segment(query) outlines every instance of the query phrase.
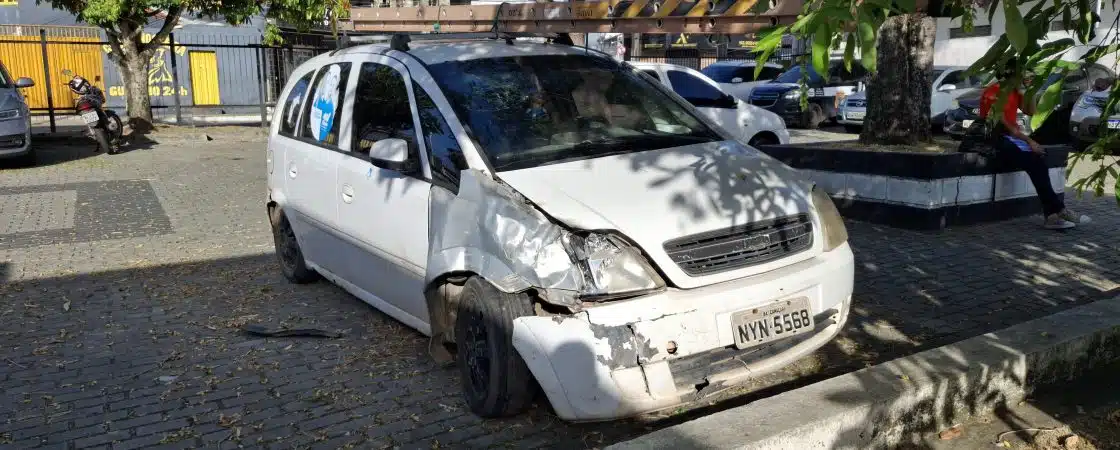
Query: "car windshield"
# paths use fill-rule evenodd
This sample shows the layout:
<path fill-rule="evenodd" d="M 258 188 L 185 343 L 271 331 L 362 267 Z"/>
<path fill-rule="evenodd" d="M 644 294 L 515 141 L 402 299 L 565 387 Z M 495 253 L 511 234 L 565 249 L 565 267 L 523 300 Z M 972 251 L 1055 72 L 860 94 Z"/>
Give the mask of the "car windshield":
<path fill-rule="evenodd" d="M 800 83 L 801 80 L 803 67 L 799 65 L 796 65 L 776 77 L 772 82 L 779 83 Z M 808 68 L 809 84 L 815 84 L 822 83 L 823 79 L 812 68 Z"/>
<path fill-rule="evenodd" d="M 496 170 L 514 170 L 615 154 L 635 152 L 722 140 L 717 134 L 686 109 L 633 70 L 605 58 L 586 55 L 537 55 L 452 61 L 431 65 L 430 71 L 448 98 L 456 114 Z"/>
<path fill-rule="evenodd" d="M 711 65 L 700 71 L 713 80 L 719 83 L 730 83 L 734 78 L 739 78 L 743 81 L 754 81 L 755 66 L 723 65 Z"/>
<path fill-rule="evenodd" d="M 931 72 L 931 82 L 936 81 L 939 76 L 945 71 L 936 69 Z"/>
<path fill-rule="evenodd" d="M 5 66 L 0 62 L 0 88 L 12 88 L 11 84 L 10 77 Z"/>

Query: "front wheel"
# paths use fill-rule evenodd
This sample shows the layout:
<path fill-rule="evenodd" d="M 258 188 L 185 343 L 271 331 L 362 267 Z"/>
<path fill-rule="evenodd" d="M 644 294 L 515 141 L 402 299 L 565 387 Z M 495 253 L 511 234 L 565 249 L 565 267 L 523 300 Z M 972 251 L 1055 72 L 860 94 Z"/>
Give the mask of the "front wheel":
<path fill-rule="evenodd" d="M 275 249 L 282 269 L 282 273 L 289 281 L 299 284 L 310 283 L 319 280 L 319 274 L 307 266 L 303 254 L 290 223 L 278 206 L 269 210 L 271 226 L 274 237 Z"/>
<path fill-rule="evenodd" d="M 458 306 L 455 325 L 456 355 L 465 400 L 474 413 L 485 418 L 509 416 L 520 413 L 528 407 L 536 392 L 536 385 L 524 361 L 514 348 L 512 340 L 513 321 L 519 317 L 534 315 L 528 294 L 508 294 L 500 291 L 479 277 L 471 277 L 466 283 Z"/>
<path fill-rule="evenodd" d="M 118 115 L 110 110 L 105 110 L 106 120 L 106 126 L 108 130 L 108 136 L 111 143 L 118 143 L 122 137 L 123 133 L 123 125 L 121 120 Z"/>

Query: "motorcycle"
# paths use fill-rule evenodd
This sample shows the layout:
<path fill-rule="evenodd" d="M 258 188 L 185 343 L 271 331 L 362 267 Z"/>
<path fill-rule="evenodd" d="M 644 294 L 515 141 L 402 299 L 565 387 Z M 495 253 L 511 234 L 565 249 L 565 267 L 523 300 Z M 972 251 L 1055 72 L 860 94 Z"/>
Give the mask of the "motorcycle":
<path fill-rule="evenodd" d="M 75 103 L 76 110 L 87 126 L 89 134 L 97 143 L 98 147 L 97 151 L 103 151 L 109 154 L 116 154 L 118 145 L 123 131 L 122 121 L 114 111 L 104 108 L 106 99 L 102 90 L 84 78 L 67 69 L 62 73 L 71 79 L 65 84 L 73 92 L 79 96 Z"/>

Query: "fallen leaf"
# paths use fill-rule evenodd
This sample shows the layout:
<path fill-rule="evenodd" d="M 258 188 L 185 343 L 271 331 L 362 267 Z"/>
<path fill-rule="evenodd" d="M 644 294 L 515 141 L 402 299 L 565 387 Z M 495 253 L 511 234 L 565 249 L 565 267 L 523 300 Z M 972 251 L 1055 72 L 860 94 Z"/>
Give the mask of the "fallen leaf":
<path fill-rule="evenodd" d="M 963 430 L 959 427 L 954 427 L 944 430 L 939 433 L 939 438 L 942 440 L 951 440 L 959 438 L 963 435 Z"/>
<path fill-rule="evenodd" d="M 64 311 L 66 312 L 70 311 L 71 305 L 71 301 L 67 300 L 62 305 Z"/>
<path fill-rule="evenodd" d="M 1009 441 L 1003 440 L 1004 441 L 1000 441 L 997 445 L 1000 447 L 1005 448 L 1011 448 L 1011 445 Z"/>

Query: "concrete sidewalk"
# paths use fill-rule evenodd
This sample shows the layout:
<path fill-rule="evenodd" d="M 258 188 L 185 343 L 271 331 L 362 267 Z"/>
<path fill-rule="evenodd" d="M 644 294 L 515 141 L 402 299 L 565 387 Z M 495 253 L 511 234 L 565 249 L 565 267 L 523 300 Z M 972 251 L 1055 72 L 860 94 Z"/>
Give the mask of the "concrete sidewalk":
<path fill-rule="evenodd" d="M 607 448 L 616 450 L 702 448 L 725 449 L 792 449 L 895 448 L 904 444 L 922 445 L 930 432 L 945 429 L 973 416 L 989 413 L 1000 407 L 1016 405 L 1036 388 L 1070 381 L 1096 368 L 1109 367 L 1120 358 L 1120 297 L 1095 302 L 946 346 L 911 355 L 671 427 Z"/>

